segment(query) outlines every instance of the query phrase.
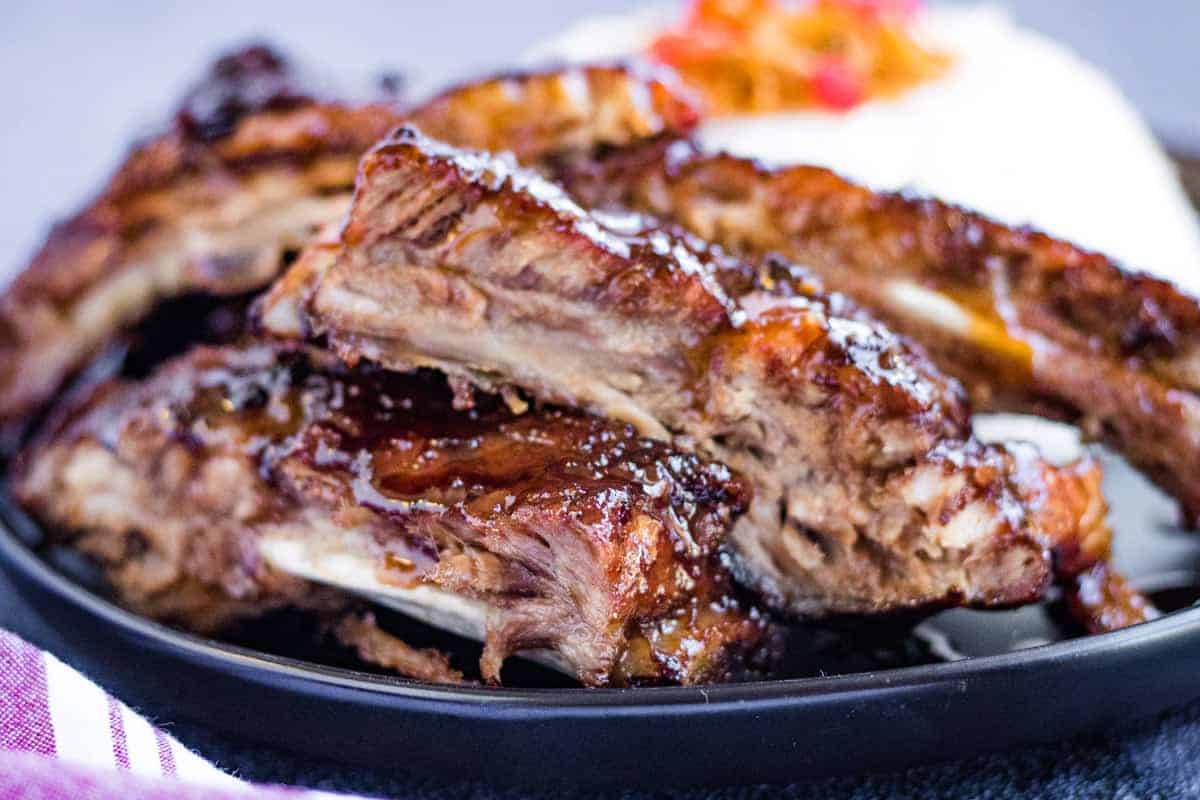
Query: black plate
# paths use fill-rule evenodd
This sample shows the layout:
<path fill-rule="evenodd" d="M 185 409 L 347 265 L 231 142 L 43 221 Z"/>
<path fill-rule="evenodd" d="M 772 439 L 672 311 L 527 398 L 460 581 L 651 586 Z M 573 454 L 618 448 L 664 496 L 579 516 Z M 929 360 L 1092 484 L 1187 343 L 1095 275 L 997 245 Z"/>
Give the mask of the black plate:
<path fill-rule="evenodd" d="M 1192 608 L 1200 539 L 1173 529 L 1174 508 L 1118 460 L 1106 457 L 1108 493 L 1119 533 L 1118 563 L 1163 603 L 1182 608 L 1155 621 L 1119 632 L 1028 647 L 1063 635 L 1043 608 L 997 613 L 950 611 L 918 628 L 925 646 L 914 648 L 875 632 L 842 634 L 827 665 L 813 652 L 797 663 L 843 671 L 898 662 L 900 651 L 919 663 L 952 647 L 969 658 L 948 662 L 729 686 L 624 690 L 561 688 L 465 688 L 433 686 L 191 636 L 128 613 L 74 580 L 30 543 L 41 538 L 26 518 L 6 508 L 0 532 L 0 555 L 20 592 L 72 643 L 74 660 L 125 700 L 161 718 L 190 718 L 237 736 L 334 759 L 492 783 L 657 786 L 782 782 L 822 775 L 899 767 L 922 761 L 969 756 L 1118 725 L 1200 696 L 1200 608 Z M 814 631 L 813 640 L 827 641 L 830 633 Z M 296 640 L 285 626 L 279 639 Z"/>

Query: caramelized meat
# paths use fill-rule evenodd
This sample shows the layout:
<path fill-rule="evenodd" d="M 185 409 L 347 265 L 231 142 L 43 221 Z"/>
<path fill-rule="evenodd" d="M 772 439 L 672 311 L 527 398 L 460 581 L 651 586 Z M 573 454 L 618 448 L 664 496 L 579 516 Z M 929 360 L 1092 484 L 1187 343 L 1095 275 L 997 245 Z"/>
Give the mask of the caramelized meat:
<path fill-rule="evenodd" d="M 406 121 L 433 137 L 463 147 L 512 152 L 520 162 L 534 164 L 546 159 L 571 160 L 598 145 L 617 146 L 665 132 L 685 132 L 694 128 L 700 118 L 693 101 L 670 72 L 631 66 L 591 66 L 539 73 L 509 73 L 454 87 L 405 114 Z"/>
<path fill-rule="evenodd" d="M 836 296 L 825 296 L 804 272 L 775 257 L 742 262 L 643 216 L 586 213 L 554 185 L 502 158 L 454 149 L 404 128 L 366 155 L 341 242 L 318 244 L 262 305 L 264 325 L 283 335 L 323 335 L 346 360 L 369 359 L 389 367 L 437 366 L 459 381 L 498 390 L 515 383 L 547 401 L 573 404 L 635 424 L 644 434 L 689 448 L 732 466 L 754 485 L 753 507 L 733 528 L 738 573 L 776 606 L 801 614 L 864 613 L 952 604 L 1005 606 L 1037 599 L 1052 576 L 1052 552 L 1074 551 L 1103 559 L 1109 546 L 1096 468 L 1089 463 L 1058 470 L 1029 455 L 974 441 L 961 391 L 929 366 L 924 357 Z"/>
<path fill-rule="evenodd" d="M 1101 633 L 1118 629 L 1157 617 L 1159 613 L 1142 593 L 1138 591 L 1121 575 L 1113 570 L 1109 564 L 1101 562 L 1080 573 L 1067 585 L 1066 600 L 1071 617 L 1081 624 L 1088 633 Z"/>
<path fill-rule="evenodd" d="M 1200 517 L 1200 305 L 1165 281 L 1124 271 L 1108 259 L 1028 229 L 1013 229 L 939 201 L 871 192 L 822 169 L 805 166 L 769 171 L 746 159 L 700 153 L 688 143 L 662 138 L 632 148 L 608 152 L 589 164 L 574 164 L 563 172 L 571 190 L 583 202 L 602 205 L 615 202 L 673 219 L 697 234 L 740 253 L 777 252 L 808 266 L 833 290 L 843 291 L 901 332 L 919 341 L 945 370 L 963 380 L 979 408 L 1030 411 L 1078 422 L 1086 434 L 1113 446 L 1180 501 L 1191 523 Z"/>
<path fill-rule="evenodd" d="M 343 213 L 359 155 L 395 123 L 396 111 L 384 103 L 356 107 L 314 99 L 298 85 L 288 64 L 269 50 L 257 47 L 219 60 L 205 81 L 189 93 L 170 130 L 136 147 L 99 196 L 75 216 L 55 226 L 41 250 L 0 299 L 0 421 L 13 419 L 44 402 L 67 375 L 91 357 L 124 327 L 144 316 L 160 299 L 198 291 L 229 295 L 260 287 L 277 275 L 282 252 L 303 245 L 313 228 Z"/>
<path fill-rule="evenodd" d="M 143 384 L 108 384 L 74 420 L 27 456 L 16 483 L 19 498 L 43 520 L 76 535 L 77 547 L 106 563 L 120 597 L 136 610 L 205 630 L 236 616 L 282 605 L 320 606 L 320 592 L 278 569 L 272 555 L 284 541 L 331 553 L 350 547 L 372 560 L 379 582 L 407 591 L 411 603 L 476 617 L 486 642 L 481 668 L 486 679 L 497 681 L 504 658 L 517 652 L 541 652 L 589 686 L 723 681 L 752 670 L 772 642 L 765 618 L 738 598 L 720 561 L 719 545 L 728 527 L 748 504 L 747 488 L 726 469 L 637 436 L 631 426 L 560 408 L 517 414 L 497 398 L 477 396 L 470 411 L 455 411 L 443 376 L 344 369 L 318 356 L 253 346 L 242 350 L 201 348 L 165 366 Z M 372 637 L 358 645 L 377 650 Z"/>
<path fill-rule="evenodd" d="M 42 404 L 68 375 L 160 300 L 185 293 L 231 294 L 261 288 L 276 276 L 287 255 L 306 243 L 315 231 L 345 214 L 359 156 L 402 118 L 411 118 L 461 144 L 506 148 L 531 161 L 558 151 L 584 151 L 598 144 L 622 145 L 648 133 L 689 130 L 696 118 L 690 107 L 657 78 L 640 76 L 619 68 L 598 67 L 500 77 L 453 89 L 422 106 L 404 112 L 391 100 L 359 105 L 314 99 L 282 58 L 265 48 L 255 47 L 219 60 L 205 82 L 189 93 L 170 131 L 136 148 L 97 199 L 72 218 L 56 226 L 39 253 L 0 299 L 0 422 L 10 421 Z"/>
<path fill-rule="evenodd" d="M 314 103 L 314 93 L 287 58 L 266 44 L 254 44 L 218 58 L 205 78 L 186 94 L 177 113 L 177 123 L 180 130 L 191 139 L 204 142 L 215 142 L 234 133 L 243 118 L 262 111 L 289 111 Z"/>
<path fill-rule="evenodd" d="M 438 651 L 427 649 L 416 649 L 380 628 L 373 614 L 368 613 L 363 615 L 351 614 L 344 615 L 334 626 L 334 634 L 343 644 L 354 649 L 363 661 L 432 683 L 463 683 L 465 678 L 461 672 L 452 668 L 447 657 Z"/>

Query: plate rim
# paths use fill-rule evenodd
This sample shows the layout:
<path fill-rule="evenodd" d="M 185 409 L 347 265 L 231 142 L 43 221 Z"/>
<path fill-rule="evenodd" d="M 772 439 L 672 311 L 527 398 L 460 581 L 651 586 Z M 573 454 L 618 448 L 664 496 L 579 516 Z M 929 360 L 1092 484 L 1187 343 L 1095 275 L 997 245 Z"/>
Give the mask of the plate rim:
<path fill-rule="evenodd" d="M 1017 669 L 1028 670 L 1066 660 L 1083 659 L 1141 647 L 1152 641 L 1189 634 L 1200 637 L 1200 604 L 1128 628 L 996 654 L 964 658 L 960 660 L 848 674 L 681 687 L 599 688 L 528 688 L 438 685 L 399 676 L 379 675 L 276 655 L 180 630 L 127 610 L 55 569 L 15 532 L 10 515 L 15 511 L 6 497 L 0 515 L 0 560 L 58 597 L 118 628 L 153 642 L 159 649 L 204 662 L 207 666 L 228 670 L 231 666 L 258 682 L 283 679 L 309 681 L 322 687 L 376 693 L 390 697 L 455 706 L 488 706 L 490 711 L 534 709 L 571 715 L 634 716 L 644 714 L 715 712 L 734 706 L 743 711 L 806 700 L 828 699 L 891 690 L 915 690 L 969 680 L 987 673 Z"/>

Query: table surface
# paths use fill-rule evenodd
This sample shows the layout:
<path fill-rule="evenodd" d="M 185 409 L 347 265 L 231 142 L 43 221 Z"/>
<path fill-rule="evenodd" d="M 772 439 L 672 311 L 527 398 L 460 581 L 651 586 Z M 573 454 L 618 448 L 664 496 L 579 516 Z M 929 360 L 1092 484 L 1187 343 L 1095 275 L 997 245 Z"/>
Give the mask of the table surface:
<path fill-rule="evenodd" d="M 119 3 L 8 0 L 0 11 L 0 74 L 0 107 L 7 109 L 6 125 L 0 127 L 0 158 L 9 188 L 0 199 L 0 280 L 23 262 L 52 220 L 68 212 L 94 191 L 134 137 L 153 129 L 187 81 L 197 75 L 215 52 L 251 38 L 267 38 L 340 77 L 355 81 L 386 69 L 400 69 L 418 90 L 512 62 L 525 49 L 582 15 L 618 11 L 634 5 L 623 0 L 515 0 L 502 4 L 454 0 L 420 5 L 380 1 L 327 4 L 294 0 L 178 2 L 135 0 Z M 1200 703 L 1159 720 L 1138 723 L 1114 736 L 1070 742 L 1021 754 L 919 769 L 904 773 L 794 787 L 786 794 L 857 797 L 919 793 L 925 796 L 1148 796 L 1155 793 L 1200 795 Z M 1200 48 L 1200 4 L 1194 0 L 1110 0 L 1007 0 L 1019 21 L 1055 35 L 1110 71 L 1164 139 L 1178 148 L 1200 147 Z M 191 746 L 251 779 L 425 797 L 485 795 L 483 787 L 443 787 L 412 776 L 366 772 L 265 751 L 215 736 L 198 725 L 160 719 Z M 0 573 L 0 624 L 55 652 L 70 655 L 65 640 L 38 620 Z M 759 796 L 757 789 L 723 791 L 718 796 Z"/>

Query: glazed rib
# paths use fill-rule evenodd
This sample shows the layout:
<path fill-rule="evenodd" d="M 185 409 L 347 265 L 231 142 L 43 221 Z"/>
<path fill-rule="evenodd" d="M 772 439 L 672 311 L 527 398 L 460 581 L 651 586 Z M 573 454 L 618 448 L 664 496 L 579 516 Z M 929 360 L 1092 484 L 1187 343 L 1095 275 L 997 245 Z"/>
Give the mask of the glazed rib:
<path fill-rule="evenodd" d="M 667 132 L 681 133 L 692 130 L 700 119 L 694 100 L 670 72 L 630 65 L 612 66 L 597 65 L 539 72 L 510 72 L 455 86 L 404 114 L 404 120 L 436 138 L 459 146 L 512 153 L 522 164 L 538 165 L 544 161 L 573 161 L 598 146 L 619 146 Z"/>
<path fill-rule="evenodd" d="M 65 377 L 97 352 L 124 327 L 133 324 L 162 299 L 195 291 L 230 295 L 261 287 L 279 273 L 282 252 L 303 246 L 312 228 L 342 214 L 359 155 L 394 124 L 396 112 L 388 103 L 353 106 L 316 100 L 297 82 L 291 65 L 268 49 L 257 47 L 219 59 L 203 82 L 190 91 L 168 132 L 136 147 L 96 199 L 71 218 L 55 226 L 40 251 L 0 299 L 0 421 L 10 421 L 42 404 Z"/>
<path fill-rule="evenodd" d="M 965 404 L 957 386 L 928 366 L 921 355 L 836 296 L 826 296 L 801 270 L 775 257 L 743 262 L 645 217 L 585 213 L 557 187 L 504 159 L 450 148 L 406 127 L 373 149 L 361 164 L 355 199 L 340 242 L 317 245 L 268 297 L 261 310 L 265 326 L 284 336 L 323 335 L 350 362 L 365 358 L 393 368 L 436 365 L 458 380 L 498 390 L 515 383 L 546 401 L 574 404 L 636 424 L 644 434 L 690 447 L 743 473 L 755 488 L 751 511 L 733 528 L 739 575 L 776 606 L 799 614 L 862 613 L 953 604 L 1006 606 L 1039 598 L 1051 576 L 1051 551 L 1078 551 L 1077 569 L 1107 556 L 1108 538 L 1096 467 L 1086 462 L 1058 470 L 1025 451 L 983 446 L 971 437 Z"/>
<path fill-rule="evenodd" d="M 341 218 L 348 206 L 357 161 L 363 152 L 402 119 L 410 117 L 463 145 L 503 147 L 530 161 L 561 151 L 585 150 L 598 144 L 619 145 L 653 132 L 689 130 L 696 114 L 660 80 L 617 68 L 599 67 L 498 77 L 453 89 L 423 105 L 403 112 L 392 99 L 361 105 L 319 100 L 298 82 L 290 65 L 275 53 L 258 46 L 217 61 L 207 79 L 189 94 L 170 131 L 136 148 L 97 199 L 72 218 L 55 227 L 39 253 L 0 299 L 0 423 L 9 422 L 38 407 L 72 372 L 162 299 L 193 292 L 232 294 L 261 288 L 277 275 L 287 256 L 306 243 L 316 229 Z"/>
<path fill-rule="evenodd" d="M 1087 435 L 1113 446 L 1181 502 L 1188 523 L 1196 524 L 1200 509 L 1200 305 L 1167 282 L 1124 270 L 1106 258 L 1028 229 L 1014 229 L 935 200 L 874 193 L 820 168 L 802 166 L 769 171 L 746 159 L 700 153 L 690 143 L 664 138 L 601 155 L 589 165 L 576 163 L 562 173 L 571 191 L 585 203 L 626 205 L 675 220 L 693 232 L 737 252 L 777 252 L 806 265 L 831 289 L 844 292 L 896 329 L 920 342 L 944 370 L 964 381 L 979 409 L 1029 411 L 1077 422 Z"/>
<path fill-rule="evenodd" d="M 455 411 L 444 377 L 432 373 L 405 375 L 343 368 L 325 356 L 253 346 L 241 349 L 200 348 L 164 366 L 145 383 L 111 383 L 65 426 L 27 456 L 16 484 L 18 496 L 40 519 L 75 536 L 75 546 L 105 563 L 122 600 L 140 612 L 208 631 L 233 618 L 284 605 L 322 606 L 329 594 L 278 570 L 279 560 L 301 547 L 321 560 L 350 550 L 373 565 L 377 580 L 431 613 L 453 613 L 480 627 L 486 641 L 480 671 L 496 682 L 506 656 L 538 650 L 589 686 L 724 681 L 761 666 L 773 641 L 765 617 L 736 597 L 716 548 L 747 502 L 747 488 L 726 469 L 637 436 L 632 427 L 569 410 L 549 408 L 518 415 L 497 398 L 478 396 L 470 412 Z M 358 647 L 377 652 L 377 636 L 359 637 Z M 363 634 L 352 623 L 338 633 Z"/>

